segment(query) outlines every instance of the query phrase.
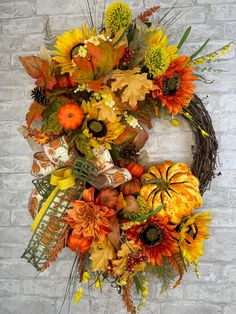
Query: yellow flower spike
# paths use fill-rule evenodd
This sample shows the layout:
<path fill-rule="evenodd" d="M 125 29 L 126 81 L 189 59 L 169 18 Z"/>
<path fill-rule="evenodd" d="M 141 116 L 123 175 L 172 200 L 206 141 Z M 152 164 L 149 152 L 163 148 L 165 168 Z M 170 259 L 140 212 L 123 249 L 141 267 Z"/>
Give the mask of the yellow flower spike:
<path fill-rule="evenodd" d="M 95 287 L 97 288 L 101 288 L 103 285 L 103 281 L 101 281 L 98 277 L 95 281 Z"/>
<path fill-rule="evenodd" d="M 120 287 L 121 286 L 125 286 L 127 283 L 127 281 L 126 280 L 122 278 L 119 282 Z"/>
<path fill-rule="evenodd" d="M 145 287 L 142 291 L 142 295 L 145 299 L 148 295 L 149 293 L 149 291 L 148 287 Z"/>
<path fill-rule="evenodd" d="M 176 119 L 172 119 L 171 122 L 172 126 L 177 127 L 180 125 L 180 121 Z"/>
<path fill-rule="evenodd" d="M 89 272 L 84 271 L 86 272 L 83 273 L 82 280 L 86 283 L 89 281 L 90 277 L 90 276 Z"/>
<path fill-rule="evenodd" d="M 190 120 L 192 120 L 192 115 L 191 115 L 187 112 L 185 112 L 183 113 L 185 117 L 186 117 Z"/>
<path fill-rule="evenodd" d="M 204 138 L 206 138 L 210 135 L 202 129 L 201 128 L 201 133 Z"/>
<path fill-rule="evenodd" d="M 84 288 L 80 287 L 75 294 L 74 301 L 74 303 L 78 304 L 81 299 L 83 295 L 83 289 Z"/>

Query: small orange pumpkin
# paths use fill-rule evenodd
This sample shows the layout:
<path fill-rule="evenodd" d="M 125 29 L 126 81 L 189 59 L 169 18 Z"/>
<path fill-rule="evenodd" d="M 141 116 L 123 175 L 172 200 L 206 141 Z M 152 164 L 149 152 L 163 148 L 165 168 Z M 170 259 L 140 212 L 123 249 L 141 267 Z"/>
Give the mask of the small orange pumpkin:
<path fill-rule="evenodd" d="M 72 232 L 69 236 L 67 242 L 68 246 L 71 250 L 72 251 L 78 253 L 85 253 L 89 249 L 91 245 L 91 241 L 89 239 L 83 238 L 79 238 Z"/>
<path fill-rule="evenodd" d="M 141 177 L 142 173 L 143 175 L 144 169 L 144 168 L 138 164 L 134 162 L 130 162 L 127 166 L 126 168 L 128 169 L 132 176 L 137 177 Z"/>
<path fill-rule="evenodd" d="M 126 195 L 133 195 L 139 193 L 139 192 L 141 188 L 141 184 L 140 180 L 136 177 L 135 177 L 130 180 L 130 181 L 125 183 L 121 185 L 120 189 L 123 194 Z"/>

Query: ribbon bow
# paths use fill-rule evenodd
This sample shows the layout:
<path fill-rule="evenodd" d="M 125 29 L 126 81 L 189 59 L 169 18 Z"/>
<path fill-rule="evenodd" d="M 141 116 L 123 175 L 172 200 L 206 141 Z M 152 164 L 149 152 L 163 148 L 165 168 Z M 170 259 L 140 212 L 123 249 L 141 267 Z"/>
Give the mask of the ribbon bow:
<path fill-rule="evenodd" d="M 47 209 L 50 205 L 59 190 L 66 190 L 71 187 L 75 185 L 75 178 L 72 173 L 72 168 L 63 168 L 56 170 L 52 173 L 51 177 L 50 182 L 51 185 L 55 186 L 54 190 L 51 193 L 39 211 L 35 218 L 31 227 L 31 229 L 34 233 L 37 228 L 39 224 Z"/>

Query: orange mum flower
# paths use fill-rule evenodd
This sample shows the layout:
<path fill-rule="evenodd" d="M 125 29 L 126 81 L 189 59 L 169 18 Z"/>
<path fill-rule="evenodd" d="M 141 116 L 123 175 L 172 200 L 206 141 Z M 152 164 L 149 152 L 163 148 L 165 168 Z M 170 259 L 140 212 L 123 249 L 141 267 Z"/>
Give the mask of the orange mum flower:
<path fill-rule="evenodd" d="M 90 239 L 91 240 L 100 241 L 104 240 L 105 235 L 111 232 L 111 219 L 115 214 L 114 210 L 109 208 L 105 206 L 98 205 L 93 202 L 95 200 L 89 201 L 81 201 L 77 200 L 71 203 L 73 208 L 74 209 L 68 210 L 66 220 L 69 225 L 74 229 L 74 233 L 80 238 Z M 90 191 L 93 193 L 93 190 Z"/>
<path fill-rule="evenodd" d="M 146 221 L 134 226 L 126 231 L 127 238 L 134 240 L 137 245 L 141 247 L 142 251 L 147 255 L 149 261 L 153 266 L 155 263 L 162 266 L 162 256 L 169 257 L 179 252 L 179 248 L 176 239 L 179 235 L 173 229 L 177 226 L 168 224 L 168 218 L 156 215 L 152 217 Z"/>
<path fill-rule="evenodd" d="M 58 118 L 60 125 L 61 125 L 66 129 L 75 129 L 81 125 L 83 121 L 84 117 L 84 113 L 83 111 L 78 105 L 74 104 L 67 104 L 63 106 L 62 106 L 59 111 L 58 114 Z"/>
<path fill-rule="evenodd" d="M 37 131 L 36 132 L 35 136 L 34 141 L 39 144 L 44 144 L 48 142 L 49 140 L 49 136 L 45 133 L 47 132 L 43 132 Z"/>
<path fill-rule="evenodd" d="M 193 67 L 188 65 L 189 58 L 186 56 L 180 56 L 171 63 L 168 69 L 165 74 L 155 79 L 155 84 L 157 88 L 152 93 L 153 98 L 158 97 L 161 101 L 162 105 L 167 107 L 168 111 L 172 114 L 175 115 L 182 111 L 182 106 L 188 106 L 190 101 L 193 96 L 193 90 L 195 86 L 192 81 L 196 80 L 197 76 L 195 76 L 191 73 L 195 70 Z"/>

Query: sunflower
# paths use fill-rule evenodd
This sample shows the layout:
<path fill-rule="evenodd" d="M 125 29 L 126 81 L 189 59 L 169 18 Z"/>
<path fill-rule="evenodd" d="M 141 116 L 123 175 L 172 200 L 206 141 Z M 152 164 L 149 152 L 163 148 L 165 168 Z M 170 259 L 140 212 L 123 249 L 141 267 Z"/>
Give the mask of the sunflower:
<path fill-rule="evenodd" d="M 166 106 L 168 110 L 171 114 L 175 115 L 182 111 L 183 106 L 188 106 L 190 101 L 193 96 L 193 90 L 195 86 L 192 82 L 198 78 L 191 73 L 195 70 L 192 66 L 188 65 L 189 58 L 186 56 L 180 56 L 171 63 L 168 69 L 164 75 L 159 77 L 155 81 L 156 89 L 151 93 L 154 98 L 158 97 L 161 101 L 163 106 Z"/>
<path fill-rule="evenodd" d="M 168 39 L 167 35 L 164 35 L 162 30 L 160 29 L 149 38 L 148 44 L 152 46 L 147 50 L 147 51 L 144 57 L 144 64 L 152 75 L 155 77 L 157 77 L 163 74 L 168 68 L 171 62 L 178 57 L 177 53 L 177 49 L 178 50 L 176 46 L 168 46 Z"/>
<path fill-rule="evenodd" d="M 115 122 L 113 123 L 109 122 L 105 123 L 103 120 L 91 119 L 87 121 L 87 126 L 84 130 L 83 132 L 85 136 L 89 139 L 91 147 L 98 148 L 103 144 L 107 149 L 111 149 L 111 143 L 113 143 L 125 129 L 125 125 L 123 125 L 119 122 L 121 118 L 117 118 Z"/>
<path fill-rule="evenodd" d="M 176 239 L 178 235 L 173 229 L 177 226 L 173 225 L 169 225 L 167 217 L 163 217 L 156 215 L 145 221 L 140 224 L 134 225 L 129 229 L 125 231 L 128 238 L 134 240 L 135 244 L 141 247 L 142 251 L 147 255 L 149 262 L 153 265 L 155 264 L 162 265 L 162 257 L 169 257 L 179 252 L 179 248 Z"/>
<path fill-rule="evenodd" d="M 209 234 L 208 232 L 209 228 L 208 223 L 212 220 L 212 216 L 210 216 L 210 211 L 207 212 L 194 214 L 185 218 L 180 226 L 179 237 L 178 236 L 179 241 L 180 249 L 184 258 L 187 263 L 191 262 L 196 265 L 198 262 L 198 258 L 203 255 L 204 251 L 203 241 L 209 238 Z"/>
<path fill-rule="evenodd" d="M 111 217 L 115 216 L 115 211 L 105 206 L 98 205 L 94 203 L 94 187 L 89 190 L 83 192 L 89 192 L 87 193 L 83 193 L 84 200 L 77 200 L 72 202 L 72 209 L 68 210 L 67 215 L 65 218 L 66 222 L 74 229 L 74 234 L 81 239 L 87 239 L 97 241 L 102 241 L 105 237 L 105 235 L 111 232 Z"/>
<path fill-rule="evenodd" d="M 72 75 L 75 70 L 76 66 L 72 58 L 77 55 L 84 57 L 86 53 L 84 46 L 84 41 L 89 39 L 91 37 L 96 35 L 96 31 L 94 27 L 91 32 L 87 28 L 83 23 L 82 27 L 82 31 L 77 28 L 64 33 L 60 36 L 57 36 L 56 44 L 55 45 L 56 51 L 52 51 L 57 55 L 52 59 L 59 63 L 62 69 L 61 74 L 68 73 Z"/>

